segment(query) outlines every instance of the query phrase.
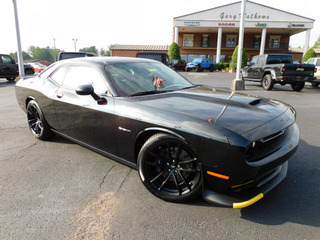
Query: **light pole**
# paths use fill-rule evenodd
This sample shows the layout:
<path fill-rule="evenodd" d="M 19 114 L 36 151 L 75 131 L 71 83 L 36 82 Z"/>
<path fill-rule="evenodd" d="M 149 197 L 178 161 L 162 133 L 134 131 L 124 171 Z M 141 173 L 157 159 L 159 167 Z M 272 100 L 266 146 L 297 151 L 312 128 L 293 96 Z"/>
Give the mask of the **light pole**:
<path fill-rule="evenodd" d="M 16 27 L 17 43 L 18 50 L 17 51 L 18 63 L 19 69 L 19 73 L 21 77 L 24 77 L 25 73 L 24 74 L 24 69 L 22 53 L 21 46 L 20 32 L 19 27 L 18 14 L 17 9 L 16 0 L 12 0 L 14 8 L 15 23 Z"/>
<path fill-rule="evenodd" d="M 74 43 L 74 48 L 76 53 L 76 43 L 78 39 L 72 39 Z"/>
<path fill-rule="evenodd" d="M 240 22 L 239 41 L 238 50 L 237 63 L 236 78 L 232 83 L 231 90 L 243 90 L 245 89 L 244 85 L 244 81 L 240 78 L 240 74 L 242 59 L 243 46 L 244 30 L 245 16 L 246 4 L 246 0 L 242 0 L 241 7 L 241 17 Z"/>

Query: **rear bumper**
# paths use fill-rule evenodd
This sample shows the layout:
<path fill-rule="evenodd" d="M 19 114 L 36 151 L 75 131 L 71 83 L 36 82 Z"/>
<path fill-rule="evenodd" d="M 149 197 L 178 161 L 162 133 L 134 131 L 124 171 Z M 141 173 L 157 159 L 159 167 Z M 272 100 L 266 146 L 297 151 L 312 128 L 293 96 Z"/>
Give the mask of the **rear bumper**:
<path fill-rule="evenodd" d="M 287 84 L 298 82 L 312 82 L 317 79 L 315 78 L 317 77 L 310 77 L 306 76 L 308 77 L 291 76 L 279 76 L 281 77 L 277 77 L 276 82 Z"/>

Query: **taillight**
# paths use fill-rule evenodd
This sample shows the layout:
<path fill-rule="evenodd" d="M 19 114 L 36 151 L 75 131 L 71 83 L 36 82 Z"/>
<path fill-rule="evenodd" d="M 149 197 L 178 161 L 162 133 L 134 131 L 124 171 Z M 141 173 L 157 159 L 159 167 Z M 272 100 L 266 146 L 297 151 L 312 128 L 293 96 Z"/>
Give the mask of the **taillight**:
<path fill-rule="evenodd" d="M 314 68 L 314 73 L 317 73 L 317 68 Z"/>
<path fill-rule="evenodd" d="M 286 71 L 286 67 L 281 67 L 280 70 L 281 74 L 282 73 Z"/>

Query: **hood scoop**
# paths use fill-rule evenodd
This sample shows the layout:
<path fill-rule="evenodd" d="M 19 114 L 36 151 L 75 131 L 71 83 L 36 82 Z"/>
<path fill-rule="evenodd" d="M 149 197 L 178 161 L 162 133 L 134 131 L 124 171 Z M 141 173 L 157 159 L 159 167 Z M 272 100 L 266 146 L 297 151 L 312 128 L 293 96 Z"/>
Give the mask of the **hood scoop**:
<path fill-rule="evenodd" d="M 254 106 L 260 104 L 261 100 L 262 99 L 257 99 L 253 100 L 253 101 L 249 103 L 249 105 Z"/>

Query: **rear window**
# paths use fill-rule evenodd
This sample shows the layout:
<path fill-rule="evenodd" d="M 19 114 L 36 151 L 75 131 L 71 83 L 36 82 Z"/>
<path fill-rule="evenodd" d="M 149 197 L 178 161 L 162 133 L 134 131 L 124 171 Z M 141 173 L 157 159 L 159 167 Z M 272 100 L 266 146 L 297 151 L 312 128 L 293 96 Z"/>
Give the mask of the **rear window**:
<path fill-rule="evenodd" d="M 267 64 L 275 64 L 286 63 L 291 64 L 293 62 L 293 58 L 292 55 L 269 55 L 267 60 Z"/>

